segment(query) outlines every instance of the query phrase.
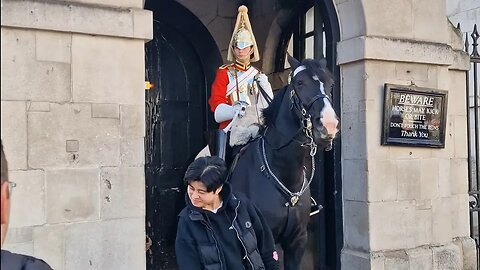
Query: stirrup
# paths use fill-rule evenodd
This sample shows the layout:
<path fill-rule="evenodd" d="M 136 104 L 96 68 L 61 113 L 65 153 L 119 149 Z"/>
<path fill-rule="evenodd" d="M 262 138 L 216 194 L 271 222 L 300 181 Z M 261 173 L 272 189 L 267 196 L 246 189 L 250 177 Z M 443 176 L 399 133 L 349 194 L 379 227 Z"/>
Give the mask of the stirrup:
<path fill-rule="evenodd" d="M 317 203 L 313 197 L 311 197 L 311 203 L 310 216 L 312 216 L 318 214 L 323 207 L 323 206 L 317 204 Z"/>

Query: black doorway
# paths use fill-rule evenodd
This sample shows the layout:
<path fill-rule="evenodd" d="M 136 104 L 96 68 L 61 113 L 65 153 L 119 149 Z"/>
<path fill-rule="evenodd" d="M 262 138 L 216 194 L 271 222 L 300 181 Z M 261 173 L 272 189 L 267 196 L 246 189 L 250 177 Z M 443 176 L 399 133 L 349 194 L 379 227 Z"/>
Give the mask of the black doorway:
<path fill-rule="evenodd" d="M 146 208 L 146 216 L 147 270 L 176 269 L 174 248 L 177 220 L 177 215 L 184 205 L 184 189 L 182 179 L 186 168 L 205 144 L 203 133 L 212 123 L 211 115 L 208 111 L 206 101 L 216 68 L 221 64 L 221 57 L 211 36 L 194 15 L 180 5 L 172 1 L 147 1 L 145 8 L 154 11 L 154 39 L 145 45 L 146 65 L 146 80 L 155 86 L 145 93 L 146 121 L 145 150 Z"/>

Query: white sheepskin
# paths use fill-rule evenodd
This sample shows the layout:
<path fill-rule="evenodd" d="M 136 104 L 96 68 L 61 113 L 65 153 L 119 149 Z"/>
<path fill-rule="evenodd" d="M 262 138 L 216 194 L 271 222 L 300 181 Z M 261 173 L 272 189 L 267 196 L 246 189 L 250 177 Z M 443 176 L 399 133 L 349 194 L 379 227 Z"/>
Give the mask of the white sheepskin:
<path fill-rule="evenodd" d="M 230 146 L 238 145 L 242 145 L 246 144 L 249 140 L 257 135 L 259 130 L 258 122 L 258 118 L 255 106 L 248 106 L 245 115 L 241 118 L 237 118 L 233 123 L 231 129 L 230 140 L 229 142 Z"/>

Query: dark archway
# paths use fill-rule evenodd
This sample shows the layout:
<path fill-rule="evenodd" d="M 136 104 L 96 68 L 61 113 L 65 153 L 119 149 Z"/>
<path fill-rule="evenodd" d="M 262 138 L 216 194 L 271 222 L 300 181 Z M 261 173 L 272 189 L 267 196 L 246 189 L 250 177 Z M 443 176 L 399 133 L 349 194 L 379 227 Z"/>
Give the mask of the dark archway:
<path fill-rule="evenodd" d="M 147 1 L 145 8 L 153 11 L 154 17 L 153 27 L 154 31 L 154 39 L 145 45 L 146 65 L 146 80 L 151 82 L 155 87 L 145 93 L 146 119 L 145 154 L 146 205 L 147 270 L 165 269 L 176 269 L 174 248 L 177 220 L 177 215 L 184 205 L 184 188 L 182 182 L 185 169 L 205 143 L 202 132 L 213 124 L 206 102 L 216 69 L 222 62 L 218 48 L 208 31 L 198 19 L 186 9 L 174 1 Z"/>
<path fill-rule="evenodd" d="M 297 59 L 326 57 L 329 69 L 333 72 L 336 83 L 332 92 L 332 97 L 337 114 L 341 116 L 341 102 L 340 71 L 336 61 L 337 57 L 336 46 L 340 39 L 339 23 L 333 1 L 310 0 L 298 1 L 279 0 L 282 10 L 276 19 L 278 26 L 282 29 L 276 52 L 274 72 L 287 77 L 289 72 L 285 72 L 286 53 L 290 48 L 290 52 Z M 303 269 L 340 269 L 340 258 L 343 245 L 342 182 L 341 157 L 341 138 L 337 138 L 334 143 L 333 150 L 328 152 L 319 152 L 316 156 L 316 161 L 319 165 L 315 175 L 315 179 L 312 183 L 312 197 L 324 207 L 320 213 L 312 217 L 310 225 L 309 247 Z"/>

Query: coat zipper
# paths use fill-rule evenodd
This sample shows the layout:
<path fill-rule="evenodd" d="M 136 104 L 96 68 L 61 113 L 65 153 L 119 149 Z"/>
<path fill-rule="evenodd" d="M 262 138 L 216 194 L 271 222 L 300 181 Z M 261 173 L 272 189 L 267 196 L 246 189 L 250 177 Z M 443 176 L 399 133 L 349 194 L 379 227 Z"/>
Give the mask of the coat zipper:
<path fill-rule="evenodd" d="M 235 220 L 237 219 L 238 213 L 238 209 L 240 205 L 240 201 L 238 201 L 238 203 L 236 207 L 235 208 L 235 216 L 233 220 L 232 219 L 231 229 L 232 227 L 235 231 L 238 239 L 242 245 L 244 249 L 245 253 L 245 257 L 250 264 L 253 270 L 255 269 L 253 264 L 250 259 L 248 255 L 248 251 L 246 247 L 240 237 L 239 233 L 237 229 L 234 225 Z"/>
<path fill-rule="evenodd" d="M 217 251 L 219 257 L 219 261 L 220 263 L 221 269 L 225 269 L 223 267 L 222 259 L 221 257 L 219 248 L 218 243 L 215 237 L 213 229 L 209 226 L 207 222 L 203 221 L 201 221 L 211 233 L 213 240 L 214 240 Z"/>

